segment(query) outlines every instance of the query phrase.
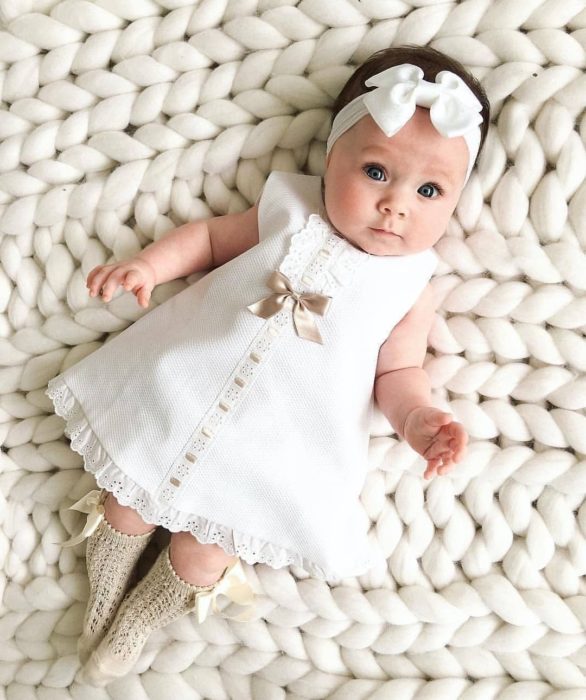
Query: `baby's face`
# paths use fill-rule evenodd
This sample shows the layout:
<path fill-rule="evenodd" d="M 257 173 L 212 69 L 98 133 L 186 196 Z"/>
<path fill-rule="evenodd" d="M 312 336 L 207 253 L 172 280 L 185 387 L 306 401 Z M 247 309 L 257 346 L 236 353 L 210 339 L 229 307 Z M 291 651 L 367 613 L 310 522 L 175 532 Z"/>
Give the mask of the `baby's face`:
<path fill-rule="evenodd" d="M 324 202 L 329 220 L 339 233 L 360 249 L 375 255 L 405 255 L 431 248 L 444 233 L 462 190 L 468 162 L 468 148 L 463 137 L 444 138 L 432 125 L 427 108 L 417 107 L 414 116 L 392 137 L 386 137 L 369 114 L 363 117 L 334 143 L 326 162 Z"/>

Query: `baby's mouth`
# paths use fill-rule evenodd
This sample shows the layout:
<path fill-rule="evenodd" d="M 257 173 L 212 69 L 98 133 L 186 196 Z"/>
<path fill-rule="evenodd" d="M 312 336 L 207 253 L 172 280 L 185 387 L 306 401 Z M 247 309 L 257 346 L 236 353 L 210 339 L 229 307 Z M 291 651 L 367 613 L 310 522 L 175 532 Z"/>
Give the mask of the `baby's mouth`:
<path fill-rule="evenodd" d="M 388 230 L 384 229 L 372 228 L 371 226 L 371 230 L 372 230 L 376 233 L 383 235 L 399 237 L 395 232 Z"/>

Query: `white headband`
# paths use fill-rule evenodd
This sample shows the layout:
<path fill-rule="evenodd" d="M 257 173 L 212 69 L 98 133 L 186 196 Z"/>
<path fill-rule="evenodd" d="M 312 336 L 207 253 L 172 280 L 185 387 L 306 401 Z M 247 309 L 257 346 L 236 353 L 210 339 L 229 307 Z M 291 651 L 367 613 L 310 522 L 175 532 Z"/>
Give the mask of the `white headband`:
<path fill-rule="evenodd" d="M 335 141 L 361 118 L 369 113 L 388 138 L 398 132 L 413 115 L 417 105 L 429 108 L 431 121 L 438 132 L 447 137 L 463 136 L 468 147 L 469 159 L 465 181 L 469 178 L 480 145 L 481 104 L 472 91 L 460 77 L 450 71 L 442 71 L 437 74 L 434 83 L 424 80 L 424 72 L 420 67 L 406 63 L 385 70 L 365 80 L 365 86 L 376 86 L 376 89 L 360 95 L 344 106 L 335 117 L 327 142 L 326 155 L 330 151 Z"/>

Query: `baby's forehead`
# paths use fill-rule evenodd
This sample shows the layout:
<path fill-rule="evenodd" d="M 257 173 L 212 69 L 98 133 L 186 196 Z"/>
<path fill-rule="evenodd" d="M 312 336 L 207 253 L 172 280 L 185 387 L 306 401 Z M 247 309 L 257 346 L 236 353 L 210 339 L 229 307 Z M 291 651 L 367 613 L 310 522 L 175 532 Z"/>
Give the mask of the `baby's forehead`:
<path fill-rule="evenodd" d="M 381 130 L 370 115 L 361 118 L 350 132 L 356 129 L 351 140 L 351 148 L 361 155 L 390 159 L 411 156 L 405 165 L 410 164 L 415 168 L 422 166 L 428 167 L 448 161 L 455 167 L 467 164 L 469 153 L 463 137 L 448 138 L 439 133 L 432 124 L 427 109 L 418 107 L 412 118 L 396 133 L 389 137 Z"/>

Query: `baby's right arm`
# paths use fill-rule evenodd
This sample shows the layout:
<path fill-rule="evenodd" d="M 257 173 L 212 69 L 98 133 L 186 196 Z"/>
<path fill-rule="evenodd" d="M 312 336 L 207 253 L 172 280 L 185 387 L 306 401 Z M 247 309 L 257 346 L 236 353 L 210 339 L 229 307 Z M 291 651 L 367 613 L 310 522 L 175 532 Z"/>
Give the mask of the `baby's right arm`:
<path fill-rule="evenodd" d="M 180 226 L 170 231 L 160 239 L 148 245 L 134 258 L 94 268 L 89 274 L 86 283 L 92 296 L 101 293 L 103 301 L 109 301 L 117 287 L 121 286 L 135 294 L 141 306 L 147 307 L 152 289 L 158 284 L 197 272 L 218 267 L 257 244 L 259 240 L 258 225 L 258 206 L 254 205 L 244 212 L 203 219 Z"/>

